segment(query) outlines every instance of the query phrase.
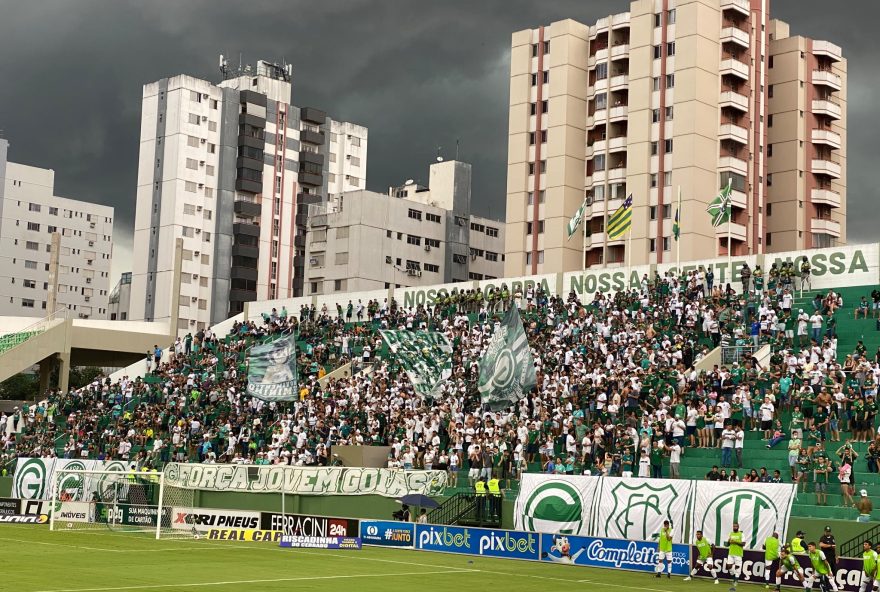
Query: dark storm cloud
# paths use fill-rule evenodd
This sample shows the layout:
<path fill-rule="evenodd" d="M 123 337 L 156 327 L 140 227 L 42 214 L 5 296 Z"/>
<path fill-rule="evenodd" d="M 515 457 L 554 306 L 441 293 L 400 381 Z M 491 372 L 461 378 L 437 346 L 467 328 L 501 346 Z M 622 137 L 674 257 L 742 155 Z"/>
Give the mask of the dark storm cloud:
<path fill-rule="evenodd" d="M 294 65 L 294 103 L 326 109 L 333 117 L 366 125 L 370 131 L 368 186 L 379 191 L 410 177 L 424 179 L 440 145 L 444 157 L 454 156 L 456 140 L 460 140 L 460 157 L 474 164 L 474 203 L 478 213 L 503 218 L 506 166 L 507 107 L 510 35 L 514 31 L 565 18 L 591 22 L 604 15 L 627 10 L 628 2 L 613 0 L 366 1 L 356 0 L 228 2 L 224 0 L 27 0 L 0 0 L 0 127 L 11 144 L 11 160 L 55 169 L 58 193 L 117 207 L 117 258 L 127 263 L 135 200 L 141 91 L 142 84 L 181 72 L 217 81 L 217 54 L 224 53 L 234 62 L 241 51 L 245 62 L 285 59 Z M 816 0 L 776 0 L 773 14 L 792 23 L 792 31 L 840 43 L 849 59 L 849 169 L 850 237 L 855 240 L 873 239 L 870 204 L 876 196 L 868 171 L 873 167 L 872 139 L 880 135 L 871 107 L 880 50 L 871 37 L 877 11 L 875 1 L 826 3 Z"/>

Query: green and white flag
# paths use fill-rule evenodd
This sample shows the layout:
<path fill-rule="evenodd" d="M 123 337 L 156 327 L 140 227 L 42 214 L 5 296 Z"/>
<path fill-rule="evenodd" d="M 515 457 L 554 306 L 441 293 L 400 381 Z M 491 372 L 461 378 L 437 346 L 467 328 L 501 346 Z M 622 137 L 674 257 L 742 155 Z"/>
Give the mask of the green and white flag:
<path fill-rule="evenodd" d="M 570 220 L 567 226 L 567 235 L 569 241 L 576 231 L 581 222 L 583 218 L 587 203 L 586 198 L 581 206 Z"/>
<path fill-rule="evenodd" d="M 480 369 L 478 387 L 482 402 L 494 411 L 506 409 L 521 399 L 536 386 L 536 373 L 533 359 L 517 308 L 513 306 L 506 314 L 501 324 L 495 332 L 479 365 Z"/>
<path fill-rule="evenodd" d="M 444 334 L 431 331 L 381 330 L 381 334 L 398 363 L 402 365 L 417 394 L 425 398 L 434 399 L 441 382 L 451 376 L 452 362 L 452 347 Z"/>
<path fill-rule="evenodd" d="M 732 185 L 732 179 L 728 179 L 728 183 L 713 200 L 707 207 L 707 211 L 712 218 L 712 226 L 717 227 L 730 221 L 732 210 L 732 201 L 731 197 Z"/>
<path fill-rule="evenodd" d="M 297 399 L 295 335 L 291 334 L 268 344 L 251 347 L 248 356 L 247 394 L 265 401 L 292 401 Z"/>

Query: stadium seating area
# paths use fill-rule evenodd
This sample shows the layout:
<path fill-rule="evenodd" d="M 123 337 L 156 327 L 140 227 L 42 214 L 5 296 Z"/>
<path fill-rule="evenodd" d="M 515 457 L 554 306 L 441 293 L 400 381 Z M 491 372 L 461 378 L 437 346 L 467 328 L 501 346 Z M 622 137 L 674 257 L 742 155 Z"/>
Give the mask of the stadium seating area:
<path fill-rule="evenodd" d="M 748 406 L 758 418 L 764 394 L 771 395 L 773 422 L 778 421 L 785 438 L 770 449 L 762 431 L 745 430 L 742 467 L 725 467 L 744 480 L 752 469 L 778 470 L 784 482 L 792 481 L 787 446 L 800 418 L 791 414 L 795 400 L 840 424 L 838 443 L 829 429 L 818 435 L 833 465 L 826 505 L 817 505 L 812 459 L 805 459 L 804 488 L 793 510 L 799 516 L 855 518 L 858 510 L 843 507 L 837 450 L 850 437 L 850 413 L 862 413 L 876 439 L 876 408 L 854 409 L 854 401 L 866 400 L 880 376 L 880 338 L 872 308 L 866 318 L 853 318 L 863 295 L 871 302 L 873 287 L 841 288 L 833 293 L 804 292 L 783 296 L 780 285 L 762 293 L 713 290 L 694 274 L 684 278 L 644 278 L 640 290 L 579 302 L 575 296 L 549 297 L 539 291 L 488 296 L 474 290 L 450 295 L 428 308 L 405 309 L 390 301 L 338 306 L 336 310 L 266 311 L 262 323 L 236 324 L 228 335 L 217 337 L 210 330 L 178 341 L 169 362 L 153 367 L 143 380 L 99 381 L 75 392 L 49 393 L 45 402 L 19 410 L 20 433 L 4 444 L 7 457 L 21 455 L 119 459 L 156 467 L 168 461 L 315 464 L 332 464 L 331 445 L 376 443 L 394 447 L 388 465 L 403 468 L 449 468 L 457 477 L 449 492 L 469 490 L 471 466 L 492 467 L 514 496 L 521 471 L 619 474 L 627 469 L 639 476 L 639 448 L 651 449 L 646 464 L 660 464 L 663 477 L 669 477 L 673 442 L 682 442 L 680 477 L 702 479 L 722 460 L 719 448 L 690 446 L 688 425 L 710 426 L 718 402 L 719 426 L 738 422 L 750 427 Z M 538 365 L 538 389 L 506 412 L 491 413 L 481 409 L 476 387 L 478 364 L 499 315 L 512 305 L 518 306 Z M 382 328 L 442 330 L 454 345 L 453 374 L 432 403 L 415 398 L 408 379 L 377 333 Z M 297 335 L 300 400 L 289 403 L 264 402 L 243 396 L 248 348 L 292 332 Z M 691 367 L 717 345 L 744 349 L 755 341 L 772 344 L 773 356 L 761 369 L 747 356 L 742 364 L 699 373 Z M 873 445 L 856 442 L 853 469 L 855 496 L 864 488 L 871 498 L 880 499 L 880 484 Z M 358 371 L 349 378 L 321 381 L 324 375 L 354 360 Z M 808 343 L 815 310 L 821 313 L 818 342 Z M 804 432 L 805 447 L 817 435 Z M 791 321 L 783 315 L 790 302 Z"/>

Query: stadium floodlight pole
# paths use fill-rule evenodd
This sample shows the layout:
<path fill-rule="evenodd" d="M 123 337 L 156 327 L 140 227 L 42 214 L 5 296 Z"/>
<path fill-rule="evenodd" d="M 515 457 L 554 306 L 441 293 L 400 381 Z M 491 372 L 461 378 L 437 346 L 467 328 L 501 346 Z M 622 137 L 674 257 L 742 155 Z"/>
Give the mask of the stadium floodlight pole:
<path fill-rule="evenodd" d="M 155 538 L 159 541 L 161 533 L 164 498 L 165 475 L 164 472 L 158 473 L 159 481 L 159 494 L 157 502 L 156 527 Z"/>

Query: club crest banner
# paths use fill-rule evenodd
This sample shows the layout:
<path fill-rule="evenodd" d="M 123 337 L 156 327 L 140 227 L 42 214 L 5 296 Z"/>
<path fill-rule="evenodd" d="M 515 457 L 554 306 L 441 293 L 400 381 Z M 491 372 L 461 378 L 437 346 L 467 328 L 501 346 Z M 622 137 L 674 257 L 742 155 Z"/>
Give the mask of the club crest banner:
<path fill-rule="evenodd" d="M 596 516 L 593 522 L 592 536 L 604 538 L 647 541 L 656 539 L 662 527 L 664 520 L 669 520 L 673 526 L 673 542 L 686 544 L 689 540 L 685 531 L 687 515 L 693 492 L 694 481 L 657 479 L 602 477 L 601 482 L 601 503 L 596 505 Z"/>
<path fill-rule="evenodd" d="M 534 474 L 523 474 L 520 486 L 520 491 L 516 499 L 514 512 L 515 528 L 519 530 L 557 534 L 588 535 L 594 500 L 599 489 L 601 477 Z"/>
<path fill-rule="evenodd" d="M 780 540 L 787 540 L 785 531 L 796 494 L 796 486 L 791 484 L 751 483 L 730 483 L 710 481 L 697 481 L 692 526 L 694 531 L 701 530 L 710 543 L 721 546 L 727 539 L 733 522 L 737 522 L 744 534 L 744 543 L 746 549 L 760 549 L 763 541 L 775 531 L 780 534 Z"/>

